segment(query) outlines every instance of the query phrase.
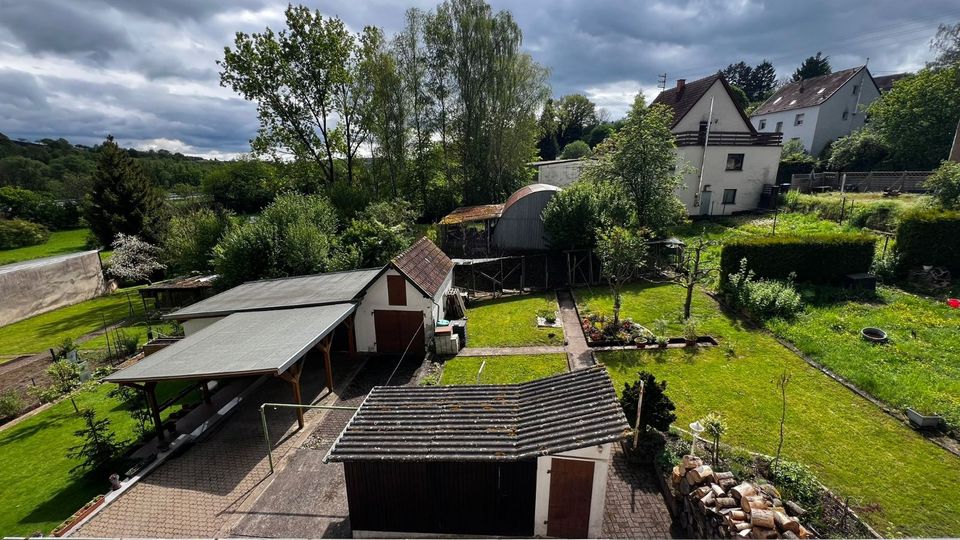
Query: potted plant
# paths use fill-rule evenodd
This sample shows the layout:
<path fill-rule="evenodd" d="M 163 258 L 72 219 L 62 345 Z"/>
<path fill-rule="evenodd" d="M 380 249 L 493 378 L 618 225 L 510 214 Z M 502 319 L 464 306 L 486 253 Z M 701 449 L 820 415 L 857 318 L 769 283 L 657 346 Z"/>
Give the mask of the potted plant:
<path fill-rule="evenodd" d="M 656 340 L 660 348 L 666 348 L 668 344 L 669 340 L 666 336 L 660 335 L 658 336 L 657 336 Z"/>
<path fill-rule="evenodd" d="M 696 345 L 698 337 L 698 332 L 697 323 L 695 319 L 691 318 L 686 321 L 684 328 L 684 337 L 687 345 L 689 346 Z"/>
<path fill-rule="evenodd" d="M 941 415 L 935 414 L 923 414 L 914 409 L 908 407 L 906 410 L 907 416 L 910 423 L 914 428 L 921 429 L 935 429 L 940 427 L 944 419 Z"/>

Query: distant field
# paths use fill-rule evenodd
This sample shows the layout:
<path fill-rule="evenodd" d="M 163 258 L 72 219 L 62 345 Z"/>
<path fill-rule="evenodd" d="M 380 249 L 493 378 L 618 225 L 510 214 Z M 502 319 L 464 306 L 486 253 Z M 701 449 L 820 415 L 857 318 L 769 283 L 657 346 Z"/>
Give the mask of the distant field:
<path fill-rule="evenodd" d="M 90 233 L 89 229 L 76 229 L 72 230 L 52 232 L 48 241 L 43 244 L 8 250 L 0 250 L 0 265 L 8 264 L 40 258 L 77 252 L 86 250 L 86 240 Z"/>

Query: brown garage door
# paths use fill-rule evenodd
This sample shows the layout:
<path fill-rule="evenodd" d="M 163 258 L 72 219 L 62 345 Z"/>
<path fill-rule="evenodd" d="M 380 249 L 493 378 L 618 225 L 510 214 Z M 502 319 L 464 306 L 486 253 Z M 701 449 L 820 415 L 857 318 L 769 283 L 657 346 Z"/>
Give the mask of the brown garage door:
<path fill-rule="evenodd" d="M 594 462 L 588 461 L 552 458 L 550 469 L 550 484 L 547 525 L 547 535 L 552 537 L 571 538 L 584 538 L 588 536 L 594 469 Z"/>
<path fill-rule="evenodd" d="M 409 353 L 423 355 L 425 348 L 425 340 L 422 325 L 424 321 L 423 314 L 418 311 L 375 310 L 374 314 L 377 352 L 382 353 L 403 353 L 409 344 Z"/>

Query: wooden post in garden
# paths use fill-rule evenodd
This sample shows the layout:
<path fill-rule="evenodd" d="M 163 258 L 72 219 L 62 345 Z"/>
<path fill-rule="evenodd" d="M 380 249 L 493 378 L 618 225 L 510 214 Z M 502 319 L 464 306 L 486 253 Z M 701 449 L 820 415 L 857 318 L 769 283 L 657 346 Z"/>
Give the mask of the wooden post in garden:
<path fill-rule="evenodd" d="M 633 447 L 634 451 L 636 450 L 638 443 L 640 431 L 640 420 L 641 416 L 642 400 L 644 396 L 645 388 L 645 381 L 640 380 L 640 389 L 639 396 L 637 404 L 637 412 L 635 424 L 635 430 L 633 442 Z"/>

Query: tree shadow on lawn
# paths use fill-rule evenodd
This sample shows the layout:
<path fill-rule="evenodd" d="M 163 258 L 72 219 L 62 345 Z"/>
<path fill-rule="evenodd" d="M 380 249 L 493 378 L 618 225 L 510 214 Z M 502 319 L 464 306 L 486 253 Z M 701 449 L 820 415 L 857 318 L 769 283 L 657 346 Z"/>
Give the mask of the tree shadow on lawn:
<path fill-rule="evenodd" d="M 106 493 L 109 489 L 108 473 L 92 471 L 74 473 L 68 482 L 54 494 L 35 507 L 25 516 L 18 521 L 18 525 L 30 530 L 20 531 L 28 534 L 46 527 L 52 528 L 70 516 L 97 495 Z M 51 532 L 45 529 L 45 533 Z"/>
<path fill-rule="evenodd" d="M 803 303 L 810 307 L 823 308 L 851 302 L 868 305 L 884 306 L 889 303 L 875 291 L 863 290 L 852 290 L 841 287 L 809 284 L 800 284 L 796 287 L 801 296 Z"/>

